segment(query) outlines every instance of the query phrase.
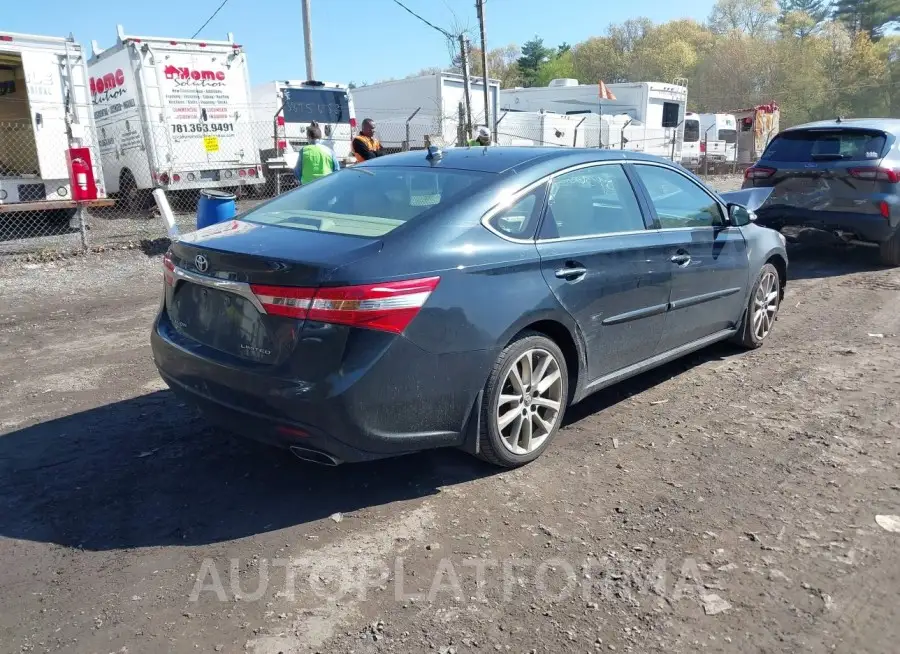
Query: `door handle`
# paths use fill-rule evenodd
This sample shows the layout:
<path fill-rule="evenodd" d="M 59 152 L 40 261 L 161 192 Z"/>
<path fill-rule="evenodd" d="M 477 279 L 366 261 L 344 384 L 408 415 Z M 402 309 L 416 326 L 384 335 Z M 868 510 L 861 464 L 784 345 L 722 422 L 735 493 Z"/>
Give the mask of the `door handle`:
<path fill-rule="evenodd" d="M 691 259 L 690 255 L 686 254 L 677 254 L 679 255 L 672 256 L 670 260 L 671 262 L 681 266 L 687 265 Z"/>
<path fill-rule="evenodd" d="M 562 268 L 555 271 L 555 275 L 557 278 L 570 280 L 584 276 L 587 272 L 587 269 L 583 267 L 569 267 L 565 268 Z"/>

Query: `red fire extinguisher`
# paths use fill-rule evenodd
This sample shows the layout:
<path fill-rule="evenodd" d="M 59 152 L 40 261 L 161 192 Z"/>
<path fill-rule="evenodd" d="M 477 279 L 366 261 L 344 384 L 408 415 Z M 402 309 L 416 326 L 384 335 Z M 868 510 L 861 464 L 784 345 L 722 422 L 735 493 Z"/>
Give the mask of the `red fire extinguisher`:
<path fill-rule="evenodd" d="M 68 158 L 69 170 L 72 193 L 72 199 L 76 201 L 97 200 L 97 190 L 92 170 L 90 148 L 70 148 L 68 152 Z"/>

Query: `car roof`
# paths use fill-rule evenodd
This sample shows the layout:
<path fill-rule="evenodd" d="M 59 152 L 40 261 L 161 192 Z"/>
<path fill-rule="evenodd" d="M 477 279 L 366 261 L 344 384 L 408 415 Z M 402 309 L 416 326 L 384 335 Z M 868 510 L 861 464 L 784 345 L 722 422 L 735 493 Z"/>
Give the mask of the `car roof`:
<path fill-rule="evenodd" d="M 900 119 L 888 118 L 850 118 L 844 119 L 825 120 L 807 123 L 791 127 L 784 130 L 786 132 L 806 129 L 827 128 L 841 128 L 866 129 L 878 130 L 890 133 L 896 135 L 900 135 Z"/>
<path fill-rule="evenodd" d="M 474 147 L 450 147 L 442 150 L 442 157 L 438 165 L 443 168 L 468 170 L 500 174 L 515 168 L 521 170 L 553 160 L 560 160 L 565 165 L 576 165 L 580 163 L 609 160 L 622 161 L 631 160 L 672 162 L 654 156 L 630 151 L 563 147 L 511 146 Z M 423 150 L 415 150 L 369 160 L 356 165 L 367 167 L 395 166 L 428 167 L 433 165 L 426 157 L 427 152 Z"/>

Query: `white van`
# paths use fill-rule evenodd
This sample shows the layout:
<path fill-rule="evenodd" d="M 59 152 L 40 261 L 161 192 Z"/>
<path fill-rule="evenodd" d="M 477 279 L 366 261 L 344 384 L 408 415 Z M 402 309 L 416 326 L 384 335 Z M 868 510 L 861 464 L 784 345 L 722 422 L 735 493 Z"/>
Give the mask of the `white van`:
<path fill-rule="evenodd" d="M 104 172 L 109 192 L 118 193 L 128 208 L 138 210 L 149 200 L 149 191 L 158 186 L 170 191 L 222 188 L 237 191 L 263 183 L 262 170 L 253 132 L 246 54 L 230 35 L 227 41 L 208 41 L 126 35 L 119 25 L 116 44 L 105 51 L 92 42 L 94 55 L 88 63 L 90 86 Z"/>
<path fill-rule="evenodd" d="M 701 134 L 701 140 L 707 143 L 706 153 L 709 166 L 717 169 L 732 166 L 736 160 L 736 145 L 737 141 L 736 120 L 734 114 L 716 113 L 705 113 L 699 115 Z"/>
<path fill-rule="evenodd" d="M 88 92 L 88 78 L 83 50 L 73 39 L 13 33 L 0 31 L 0 214 L 39 210 L 55 220 L 73 217 L 77 207 L 70 179 L 68 152 L 71 147 L 90 148 L 92 153 L 91 170 L 98 200 L 88 204 L 96 204 L 106 196 L 100 165 L 95 131 Z"/>

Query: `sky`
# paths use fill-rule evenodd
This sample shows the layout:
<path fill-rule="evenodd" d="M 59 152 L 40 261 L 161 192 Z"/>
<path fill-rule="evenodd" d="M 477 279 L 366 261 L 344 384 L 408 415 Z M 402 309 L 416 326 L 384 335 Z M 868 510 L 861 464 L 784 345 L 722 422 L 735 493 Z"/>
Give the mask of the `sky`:
<path fill-rule="evenodd" d="M 310 0 L 315 75 L 320 81 L 368 83 L 405 76 L 427 67 L 448 65 L 450 57 L 444 37 L 403 10 L 392 0 Z M 119 0 L 94 0 L 77 5 L 69 0 L 42 0 L 38 3 L 1 0 L 5 5 L 0 27 L 5 31 L 58 36 L 72 34 L 87 49 L 95 39 L 103 49 L 115 43 L 117 24 L 123 24 L 126 34 L 189 39 L 215 11 L 223 0 L 196 0 L 163 6 L 156 2 L 123 2 Z M 685 17 L 706 20 L 714 0 L 625 0 L 485 0 L 485 19 L 489 49 L 515 43 L 519 44 L 537 35 L 548 45 L 573 44 L 590 36 L 602 35 L 608 25 L 644 15 L 658 22 Z M 229 0 L 196 38 L 221 39 L 233 31 L 236 42 L 244 46 L 253 83 L 277 79 L 306 79 L 300 0 Z M 454 33 L 459 25 L 477 35 L 477 20 L 473 0 L 402 0 L 405 5 L 436 25 Z"/>

